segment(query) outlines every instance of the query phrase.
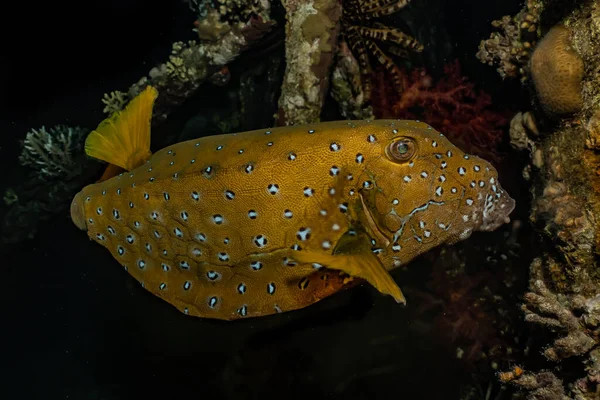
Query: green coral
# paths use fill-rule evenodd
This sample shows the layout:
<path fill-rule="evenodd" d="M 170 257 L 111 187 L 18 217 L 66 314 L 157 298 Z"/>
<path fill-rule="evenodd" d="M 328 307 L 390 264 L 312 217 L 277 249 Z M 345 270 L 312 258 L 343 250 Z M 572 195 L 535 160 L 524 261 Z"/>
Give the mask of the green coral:
<path fill-rule="evenodd" d="M 83 148 L 84 138 L 88 131 L 80 127 L 71 127 L 64 125 L 58 125 L 47 130 L 43 125 L 40 129 L 31 129 L 27 134 L 23 144 L 23 149 L 19 159 L 22 165 L 33 168 L 39 175 L 39 179 L 56 178 L 70 178 L 77 175 L 81 172 L 81 163 L 76 159 L 77 155 L 82 153 Z"/>
<path fill-rule="evenodd" d="M 64 125 L 58 125 L 48 129 L 44 127 L 27 131 L 19 161 L 24 168 L 13 171 L 19 177 L 17 186 L 5 189 L 0 207 L 0 242 L 5 246 L 35 236 L 39 223 L 67 210 L 73 196 L 88 182 L 96 177 L 102 164 L 86 157 L 83 148 L 88 130 L 80 127 L 72 127 Z"/>

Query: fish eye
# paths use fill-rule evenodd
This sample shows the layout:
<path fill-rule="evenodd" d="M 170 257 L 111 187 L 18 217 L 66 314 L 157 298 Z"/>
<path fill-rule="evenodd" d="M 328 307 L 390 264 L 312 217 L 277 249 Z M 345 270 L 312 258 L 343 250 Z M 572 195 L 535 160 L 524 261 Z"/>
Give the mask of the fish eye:
<path fill-rule="evenodd" d="M 416 151 L 416 145 L 413 139 L 406 138 L 401 138 L 401 139 L 393 141 L 386 149 L 387 156 L 393 161 L 404 162 L 410 160 L 414 155 Z"/>

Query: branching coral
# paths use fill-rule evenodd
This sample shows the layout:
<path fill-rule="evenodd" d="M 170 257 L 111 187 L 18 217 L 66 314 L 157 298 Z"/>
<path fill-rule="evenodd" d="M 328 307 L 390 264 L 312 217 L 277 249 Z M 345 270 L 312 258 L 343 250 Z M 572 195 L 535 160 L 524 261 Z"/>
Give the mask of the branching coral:
<path fill-rule="evenodd" d="M 474 153 L 491 160 L 498 161 L 498 147 L 504 137 L 509 115 L 506 111 L 496 111 L 492 106 L 492 99 L 487 93 L 476 90 L 475 85 L 462 76 L 459 63 L 456 61 L 445 66 L 443 78 L 436 81 L 422 69 L 417 69 L 403 75 L 404 90 L 401 94 L 390 88 L 381 72 L 376 73 L 375 90 L 377 94 L 372 101 L 377 118 L 421 119 L 425 121 L 444 134 L 466 151 Z"/>
<path fill-rule="evenodd" d="M 542 0 L 527 0 L 524 8 L 515 17 L 505 16 L 499 20 L 493 21 L 492 25 L 502 31 L 493 33 L 489 39 L 481 41 L 477 55 L 479 60 L 491 66 L 498 65 L 497 70 L 503 78 L 515 78 L 519 77 L 523 80 L 527 80 L 529 56 L 538 38 L 538 32 L 540 15 L 543 8 Z"/>
<path fill-rule="evenodd" d="M 36 172 L 37 178 L 41 180 L 49 178 L 54 179 L 58 178 L 68 180 L 72 177 L 80 173 L 83 166 L 81 162 L 81 155 L 84 138 L 88 131 L 80 127 L 71 127 L 63 125 L 58 125 L 47 130 L 44 126 L 37 130 L 33 129 L 27 133 L 23 145 L 23 150 L 19 158 L 22 165 L 32 167 Z"/>
<path fill-rule="evenodd" d="M 329 89 L 329 78 L 333 61 L 333 57 L 337 44 L 341 6 L 337 0 L 314 0 L 308 1 L 286 0 L 282 2 L 286 10 L 286 70 L 279 101 L 279 114 L 277 120 L 277 125 L 286 125 L 299 124 L 319 121 L 321 112 L 325 97 Z"/>
<path fill-rule="evenodd" d="M 527 390 L 527 400 L 568 400 L 571 398 L 566 396 L 563 383 L 554 373 L 547 371 L 536 373 L 526 372 L 519 369 L 519 373 L 500 373 L 500 380 L 508 384 L 509 382 L 518 387 Z"/>
<path fill-rule="evenodd" d="M 562 296 L 561 298 L 550 291 L 542 280 L 536 276 L 532 278 L 531 286 L 532 292 L 527 293 L 524 298 L 525 302 L 523 306 L 526 321 L 544 326 L 554 331 L 565 332 L 564 336 L 558 339 L 550 346 L 544 350 L 545 356 L 553 361 L 584 354 L 596 345 L 595 341 L 588 333 L 584 324 L 585 320 L 575 316 L 574 311 L 579 313 L 589 311 L 583 296 L 574 295 L 569 298 Z M 533 271 L 542 271 L 542 260 L 538 258 L 531 267 Z M 598 323 L 598 315 L 590 316 Z M 551 266 L 555 261 L 549 258 L 548 262 Z M 596 299 L 593 304 L 599 303 Z"/>
<path fill-rule="evenodd" d="M 28 176 L 24 176 L 19 186 L 7 189 L 4 195 L 4 207 L 0 207 L 0 234 L 3 244 L 13 243 L 33 236 L 40 221 L 47 219 L 66 209 L 72 197 L 97 171 L 100 164 L 86 158 L 83 151 L 84 139 L 88 131 L 82 128 L 58 125 L 49 129 L 44 128 L 33 129 L 27 133 L 20 157 L 21 164 L 28 170 Z"/>
<path fill-rule="evenodd" d="M 180 104 L 194 93 L 205 80 L 215 73 L 219 73 L 222 67 L 234 60 L 239 54 L 264 36 L 275 24 L 269 17 L 269 1 L 249 4 L 229 0 L 216 8 L 205 2 L 192 2 L 199 15 L 199 19 L 195 25 L 201 41 L 174 42 L 168 61 L 151 69 L 149 75 L 130 87 L 127 93 L 115 92 L 104 97 L 105 112 L 114 112 L 124 105 L 123 99 L 134 97 L 150 84 L 157 88 L 159 96 L 155 102 L 153 120 L 155 122 L 164 120 L 172 108 Z M 233 12 L 237 18 L 230 17 Z"/>

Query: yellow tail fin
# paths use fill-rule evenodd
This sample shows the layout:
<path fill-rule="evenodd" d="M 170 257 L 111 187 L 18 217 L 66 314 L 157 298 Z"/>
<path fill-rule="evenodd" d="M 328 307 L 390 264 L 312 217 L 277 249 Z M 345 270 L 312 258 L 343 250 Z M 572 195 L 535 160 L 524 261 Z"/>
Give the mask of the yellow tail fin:
<path fill-rule="evenodd" d="M 85 151 L 88 156 L 105 161 L 125 169 L 129 171 L 144 163 L 151 155 L 150 148 L 150 130 L 153 104 L 158 94 L 157 90 L 151 86 L 147 86 L 145 90 L 129 102 L 125 109 L 114 113 L 98 125 L 97 129 L 93 131 L 87 136 L 85 144 Z"/>

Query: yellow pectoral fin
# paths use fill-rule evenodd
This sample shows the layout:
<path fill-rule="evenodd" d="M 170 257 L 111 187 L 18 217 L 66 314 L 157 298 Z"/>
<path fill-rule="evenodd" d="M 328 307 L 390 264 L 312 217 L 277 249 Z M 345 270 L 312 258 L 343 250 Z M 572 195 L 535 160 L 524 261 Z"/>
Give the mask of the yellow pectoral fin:
<path fill-rule="evenodd" d="M 294 253 L 295 260 L 302 263 L 318 263 L 327 267 L 326 268 L 339 270 L 344 272 L 351 276 L 364 279 L 376 288 L 381 293 L 390 295 L 399 303 L 406 304 L 406 300 L 401 290 L 377 257 L 371 253 L 365 254 L 338 254 L 332 255 L 313 252 L 301 252 Z"/>

